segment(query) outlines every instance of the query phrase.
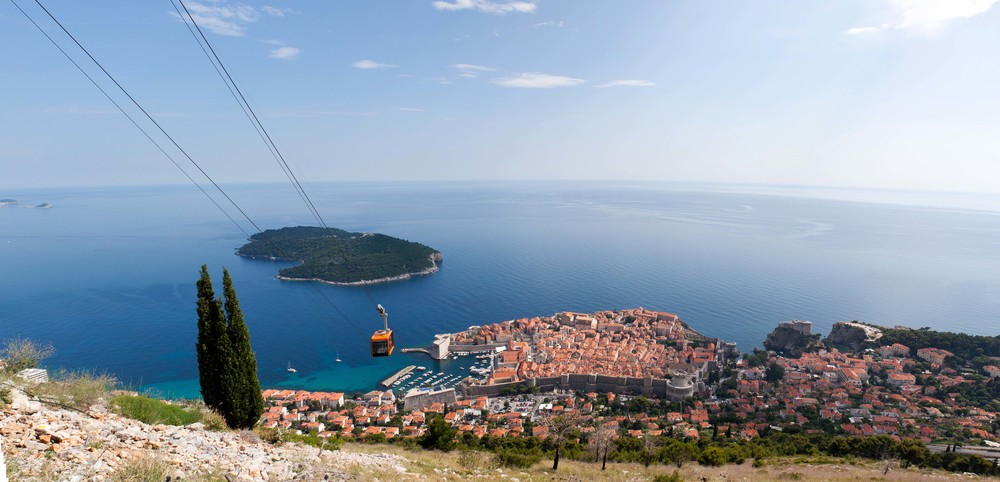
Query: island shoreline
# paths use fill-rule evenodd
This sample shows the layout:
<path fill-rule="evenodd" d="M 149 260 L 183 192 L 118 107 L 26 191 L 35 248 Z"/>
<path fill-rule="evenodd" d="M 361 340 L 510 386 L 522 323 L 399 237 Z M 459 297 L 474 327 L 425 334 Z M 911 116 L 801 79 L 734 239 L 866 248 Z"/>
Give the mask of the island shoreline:
<path fill-rule="evenodd" d="M 277 274 L 274 278 L 283 281 L 311 281 L 338 286 L 357 286 L 379 284 L 407 280 L 415 276 L 424 276 L 432 274 L 436 272 L 440 269 L 437 263 L 441 258 L 441 253 L 435 252 L 430 258 L 433 266 L 417 272 L 406 273 L 396 276 L 380 278 L 372 280 L 363 280 L 351 282 L 340 282 L 327 280 L 319 278 L 301 278 L 285 277 Z M 253 256 L 246 256 L 236 253 L 240 256 L 254 258 Z M 299 260 L 300 264 L 304 261 Z"/>

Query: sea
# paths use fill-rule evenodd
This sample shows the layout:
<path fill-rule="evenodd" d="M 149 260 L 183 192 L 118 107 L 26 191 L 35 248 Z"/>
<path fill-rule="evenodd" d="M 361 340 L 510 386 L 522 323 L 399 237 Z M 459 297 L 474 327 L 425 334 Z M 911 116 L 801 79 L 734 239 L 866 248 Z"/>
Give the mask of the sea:
<path fill-rule="evenodd" d="M 800 187 L 642 182 L 375 182 L 307 184 L 307 191 L 328 226 L 363 232 L 378 232 L 430 245 L 444 254 L 438 273 L 362 288 L 276 280 L 277 271 L 290 263 L 244 259 L 233 253 L 256 229 L 231 212 L 239 227 L 193 186 L 20 189 L 0 192 L 0 198 L 15 198 L 22 204 L 0 207 L 0 339 L 27 338 L 53 344 L 56 353 L 44 362 L 49 370 L 85 370 L 112 374 L 126 387 L 168 398 L 197 398 L 195 283 L 202 264 L 207 264 L 220 293 L 223 266 L 231 272 L 250 331 L 263 387 L 363 393 L 406 365 L 419 365 L 452 378 L 465 375 L 474 357 L 436 361 L 423 354 L 400 353 L 398 348 L 427 346 L 435 334 L 525 317 L 637 307 L 673 312 L 699 332 L 737 342 L 743 352 L 761 345 L 766 334 L 783 320 L 812 320 L 815 332 L 826 334 L 834 322 L 848 320 L 994 335 L 1000 334 L 1000 195 Z M 317 224 L 293 189 L 286 184 L 226 185 L 227 192 L 261 229 Z M 368 338 L 382 324 L 371 299 L 386 306 L 398 351 L 390 358 L 370 358 Z M 50 209 L 22 207 L 49 202 Z"/>

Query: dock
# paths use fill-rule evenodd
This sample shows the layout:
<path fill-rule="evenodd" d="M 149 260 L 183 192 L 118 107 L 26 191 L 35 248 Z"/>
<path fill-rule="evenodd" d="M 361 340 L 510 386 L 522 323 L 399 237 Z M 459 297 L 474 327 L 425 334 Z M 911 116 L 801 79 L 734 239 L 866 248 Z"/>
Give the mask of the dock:
<path fill-rule="evenodd" d="M 393 383 L 394 383 L 402 377 L 407 374 L 414 370 L 417 367 L 414 365 L 410 365 L 398 371 L 393 375 L 386 379 L 381 382 L 380 384 L 385 387 L 391 387 Z"/>
<path fill-rule="evenodd" d="M 399 350 L 403 353 L 423 353 L 432 356 L 431 351 L 425 348 L 403 348 Z"/>

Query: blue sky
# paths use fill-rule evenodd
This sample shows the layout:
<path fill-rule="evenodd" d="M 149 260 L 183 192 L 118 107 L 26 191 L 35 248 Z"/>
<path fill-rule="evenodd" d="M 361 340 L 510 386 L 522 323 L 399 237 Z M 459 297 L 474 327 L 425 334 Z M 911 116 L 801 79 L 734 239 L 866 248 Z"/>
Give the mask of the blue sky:
<path fill-rule="evenodd" d="M 500 179 L 616 179 L 793 184 L 1000 192 L 1000 13 L 997 0 L 681 1 L 371 1 L 189 1 L 189 6 L 301 178 L 309 181 Z M 55 186 L 186 183 L 184 178 L 8 1 L 0 6 L 0 88 L 0 188 Z M 86 2 L 51 0 L 43 2 L 219 182 L 281 181 L 284 177 L 167 0 Z M 85 59 L 30 0 L 16 0 L 81 62 Z"/>

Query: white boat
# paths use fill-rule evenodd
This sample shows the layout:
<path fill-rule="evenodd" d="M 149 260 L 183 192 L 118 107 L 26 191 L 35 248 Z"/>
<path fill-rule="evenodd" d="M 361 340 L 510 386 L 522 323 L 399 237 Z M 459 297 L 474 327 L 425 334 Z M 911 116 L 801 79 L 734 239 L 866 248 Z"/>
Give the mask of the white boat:
<path fill-rule="evenodd" d="M 289 360 L 286 370 L 288 372 L 293 373 L 297 372 L 297 370 L 291 366 L 290 361 Z"/>
<path fill-rule="evenodd" d="M 415 368 L 419 371 L 423 371 L 427 370 L 426 367 L 422 366 L 419 366 Z"/>
<path fill-rule="evenodd" d="M 339 352 L 338 350 L 337 355 L 335 361 L 336 362 L 342 362 L 341 358 L 339 356 Z"/>

